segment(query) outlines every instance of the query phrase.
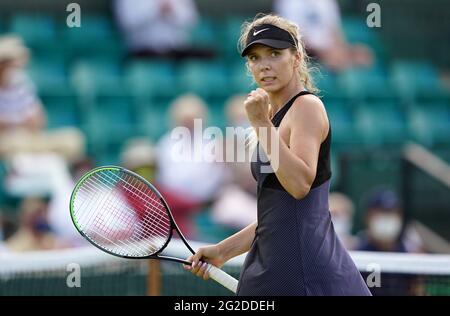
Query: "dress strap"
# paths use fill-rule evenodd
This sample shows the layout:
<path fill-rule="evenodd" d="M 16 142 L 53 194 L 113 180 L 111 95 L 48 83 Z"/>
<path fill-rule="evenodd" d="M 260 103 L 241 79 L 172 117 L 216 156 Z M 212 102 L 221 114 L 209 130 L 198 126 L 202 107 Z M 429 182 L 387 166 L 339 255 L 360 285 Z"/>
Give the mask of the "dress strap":
<path fill-rule="evenodd" d="M 272 120 L 272 122 L 275 127 L 279 127 L 279 124 L 280 126 L 282 120 L 286 114 L 297 98 L 303 95 L 312 94 L 311 92 L 304 90 L 297 94 L 288 101 L 273 117 Z"/>

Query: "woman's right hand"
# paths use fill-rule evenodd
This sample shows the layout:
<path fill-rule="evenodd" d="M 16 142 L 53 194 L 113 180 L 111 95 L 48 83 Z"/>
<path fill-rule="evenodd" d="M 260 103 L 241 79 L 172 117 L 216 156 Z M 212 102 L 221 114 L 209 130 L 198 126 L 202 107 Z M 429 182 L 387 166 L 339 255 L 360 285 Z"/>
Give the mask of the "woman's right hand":
<path fill-rule="evenodd" d="M 220 268 L 223 266 L 226 261 L 222 253 L 221 252 L 220 247 L 216 244 L 217 245 L 206 246 L 198 249 L 195 255 L 192 255 L 186 260 L 192 262 L 192 266 L 183 265 L 185 270 L 190 270 L 194 274 L 204 279 L 205 280 L 209 279 L 209 273 L 205 270 L 207 270 L 208 263 Z"/>

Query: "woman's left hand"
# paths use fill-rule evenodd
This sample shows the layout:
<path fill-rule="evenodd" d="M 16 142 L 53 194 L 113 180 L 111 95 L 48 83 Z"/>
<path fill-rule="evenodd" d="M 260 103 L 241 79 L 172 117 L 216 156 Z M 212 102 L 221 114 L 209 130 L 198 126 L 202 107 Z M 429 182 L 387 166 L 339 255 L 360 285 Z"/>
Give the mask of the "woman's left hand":
<path fill-rule="evenodd" d="M 247 98 L 244 103 L 247 114 L 249 121 L 253 127 L 258 127 L 264 125 L 270 121 L 269 114 L 269 96 L 265 90 L 259 88 L 254 90 L 249 93 Z"/>

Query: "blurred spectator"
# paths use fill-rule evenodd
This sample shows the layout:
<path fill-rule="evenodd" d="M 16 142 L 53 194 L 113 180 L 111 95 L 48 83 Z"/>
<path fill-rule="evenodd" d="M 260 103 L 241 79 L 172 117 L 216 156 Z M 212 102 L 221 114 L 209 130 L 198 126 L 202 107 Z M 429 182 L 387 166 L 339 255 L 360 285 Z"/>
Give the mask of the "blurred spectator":
<path fill-rule="evenodd" d="M 155 181 L 156 171 L 157 167 L 156 162 L 156 151 L 153 144 L 145 138 L 135 138 L 128 140 L 121 154 L 121 160 L 124 167 L 130 170 L 135 172 L 140 175 L 153 184 Z"/>
<path fill-rule="evenodd" d="M 361 239 L 356 250 L 367 251 L 394 252 L 412 252 L 406 245 L 404 232 L 407 225 L 404 218 L 404 214 L 399 197 L 393 191 L 386 189 L 376 189 L 369 197 L 367 201 L 365 219 L 366 231 L 361 234 Z M 381 287 L 375 287 L 369 288 L 374 296 L 404 295 L 423 295 L 424 288 L 420 279 L 414 275 L 391 273 L 382 274 Z"/>
<path fill-rule="evenodd" d="M 357 239 L 352 235 L 352 231 L 354 210 L 354 205 L 350 198 L 343 194 L 338 192 L 331 192 L 329 198 L 329 206 L 332 220 L 335 231 L 341 241 L 348 250 L 352 250 L 356 247 Z"/>
<path fill-rule="evenodd" d="M 195 1 L 191 0 L 136 0 L 132 1 L 122 0 L 116 0 L 114 4 L 114 9 L 117 21 L 125 36 L 131 55 L 138 57 L 167 57 L 172 58 L 201 57 L 211 57 L 212 53 L 211 51 L 196 48 L 191 46 L 189 42 L 190 32 L 198 21 L 198 13 Z"/>
<path fill-rule="evenodd" d="M 240 94 L 236 95 L 232 95 L 227 101 L 225 105 L 225 109 L 227 118 L 228 126 L 235 127 L 242 127 L 246 128 L 251 126 L 248 120 L 247 115 L 245 108 L 244 103 L 248 95 Z"/>
<path fill-rule="evenodd" d="M 156 150 L 153 144 L 148 140 L 144 138 L 134 138 L 127 142 L 121 155 L 121 160 L 124 167 L 139 174 L 157 188 L 167 202 L 176 221 L 183 234 L 189 238 L 193 237 L 194 231 L 191 221 L 191 213 L 201 207 L 200 203 L 184 197 L 171 190 L 166 189 L 156 181 L 156 176 L 158 172 L 158 167 L 156 157 Z M 136 206 L 136 199 L 130 197 L 129 203 Z"/>
<path fill-rule="evenodd" d="M 210 205 L 215 198 L 217 191 L 224 179 L 224 168 L 217 161 L 221 159 L 219 152 L 210 153 L 211 145 L 215 145 L 214 140 L 209 140 L 203 137 L 203 131 L 208 113 L 206 104 L 198 97 L 194 95 L 184 95 L 177 98 L 172 104 L 169 111 L 172 125 L 175 129 L 162 137 L 157 146 L 157 183 L 168 198 L 168 203 L 173 211 L 178 214 L 177 220 L 184 214 L 186 226 L 186 235 L 194 236 L 194 226 L 188 227 L 191 215 L 200 210 L 202 206 Z M 220 145 L 215 147 L 220 151 Z"/>
<path fill-rule="evenodd" d="M 212 220 L 216 223 L 226 228 L 233 230 L 240 230 L 256 220 L 256 209 L 257 205 L 256 190 L 256 183 L 251 173 L 248 156 L 248 153 L 238 153 L 238 151 L 246 150 L 245 145 L 245 134 L 244 130 L 250 126 L 244 106 L 246 95 L 234 95 L 229 98 L 225 105 L 225 110 L 227 117 L 227 127 L 234 128 L 235 133 L 230 134 L 226 134 L 224 153 L 230 152 L 229 157 L 225 156 L 226 162 L 225 168 L 228 177 L 227 182 L 220 190 L 217 199 L 213 205 L 211 211 Z M 238 160 L 244 158 L 245 160 Z"/>
<path fill-rule="evenodd" d="M 35 92 L 32 84 L 23 70 L 29 59 L 29 51 L 24 45 L 20 38 L 13 36 L 5 36 L 0 38 L 0 133 L 15 128 L 23 128 L 31 131 L 35 131 L 43 128 L 45 121 L 45 115 L 41 104 Z"/>
<path fill-rule="evenodd" d="M 228 162 L 232 161 L 235 162 L 243 162 L 243 159 L 250 160 L 250 149 L 246 148 L 246 137 L 250 134 L 251 126 L 248 120 L 244 105 L 244 102 L 248 96 L 241 94 L 233 95 L 226 101 L 225 107 L 225 111 L 227 119 L 227 127 L 233 128 L 234 133 L 230 135 L 227 133 L 225 138 L 224 159 Z M 245 152 L 238 153 L 239 150 L 245 150 Z"/>
<path fill-rule="evenodd" d="M 75 183 L 74 182 L 67 163 L 61 156 L 53 153 L 23 153 L 15 155 L 8 160 L 8 165 L 5 183 L 6 192 L 10 195 L 16 197 L 40 196 L 44 195 L 49 197 L 46 208 L 46 217 L 53 233 L 59 240 L 65 244 L 74 246 L 84 244 L 84 240 L 77 232 L 70 218 L 67 213 L 67 208 L 70 201 L 70 196 Z"/>
<path fill-rule="evenodd" d="M 347 42 L 343 33 L 341 22 L 341 14 L 336 0 L 276 0 L 274 3 L 274 11 L 278 14 L 295 22 L 299 25 L 301 34 L 304 38 L 305 43 L 308 54 L 312 57 L 317 58 L 320 63 L 332 70 L 337 71 L 341 71 L 353 65 L 358 66 L 370 66 L 373 62 L 373 55 L 371 51 L 367 46 L 360 44 L 351 44 Z"/>
<path fill-rule="evenodd" d="M 212 206 L 212 220 L 223 227 L 237 231 L 242 229 L 257 220 L 257 208 L 256 183 L 251 173 L 249 163 L 227 163 L 227 171 L 231 176 L 230 182 L 222 187 L 219 192 L 218 198 Z"/>
<path fill-rule="evenodd" d="M 30 197 L 23 200 L 20 207 L 20 212 L 19 227 L 16 233 L 11 236 L 6 242 L 8 250 L 16 252 L 52 249 L 59 248 L 63 246 L 62 244 L 58 242 L 51 230 L 48 220 L 48 204 L 43 198 Z"/>
<path fill-rule="evenodd" d="M 404 226 L 404 214 L 398 196 L 392 191 L 383 189 L 379 189 L 370 195 L 367 201 L 366 210 L 364 218 L 364 222 L 366 229 L 362 234 L 357 249 L 366 251 L 408 252 L 401 233 Z"/>
<path fill-rule="evenodd" d="M 84 152 L 84 137 L 79 130 L 72 128 L 65 128 L 49 132 L 43 132 L 46 122 L 44 109 L 31 82 L 24 71 L 30 56 L 29 50 L 24 45 L 20 38 L 13 36 L 5 36 L 0 38 L 0 158 L 8 157 L 20 152 L 40 152 L 53 151 L 62 155 L 71 162 L 80 158 Z"/>

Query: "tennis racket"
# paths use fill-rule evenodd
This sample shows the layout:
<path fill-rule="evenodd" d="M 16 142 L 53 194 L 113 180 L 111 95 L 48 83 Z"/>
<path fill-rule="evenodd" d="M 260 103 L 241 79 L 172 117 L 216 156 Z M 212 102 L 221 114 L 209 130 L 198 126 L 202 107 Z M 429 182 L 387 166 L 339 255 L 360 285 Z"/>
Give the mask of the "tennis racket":
<path fill-rule="evenodd" d="M 169 243 L 175 230 L 191 253 L 195 253 L 184 237 L 174 220 L 169 207 L 164 199 L 154 186 L 140 176 L 124 168 L 115 166 L 107 166 L 93 169 L 87 173 L 77 182 L 70 199 L 70 212 L 72 221 L 79 233 L 95 246 L 112 255 L 124 258 L 137 259 L 149 258 L 167 260 L 191 265 L 191 262 L 178 258 L 160 255 Z M 238 280 L 234 278 L 215 266 L 209 264 L 208 269 L 210 277 L 236 294 Z"/>

